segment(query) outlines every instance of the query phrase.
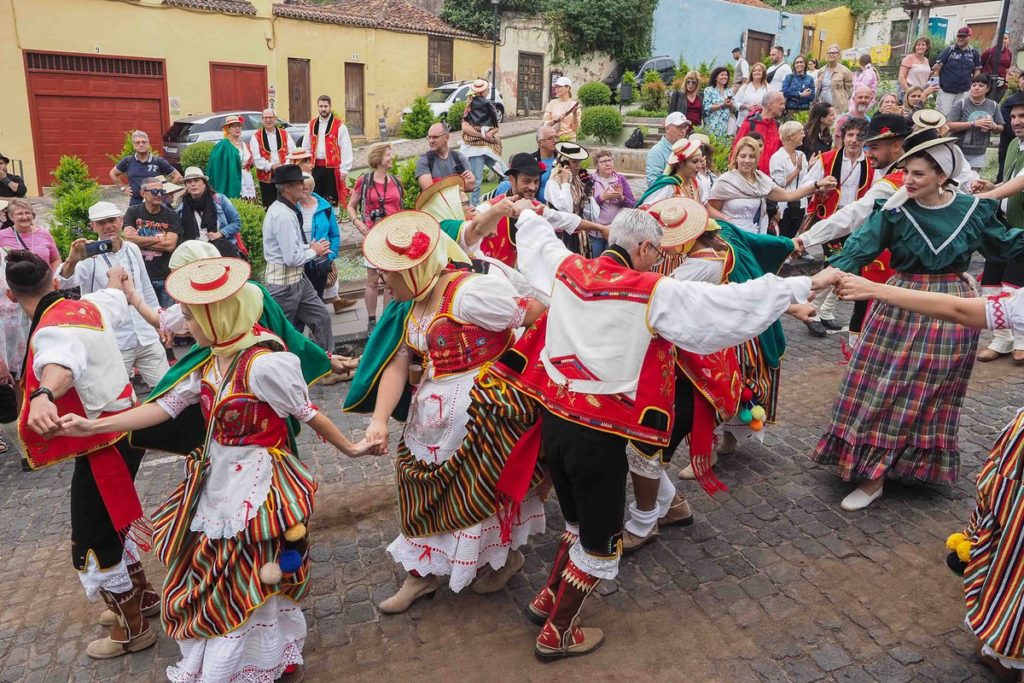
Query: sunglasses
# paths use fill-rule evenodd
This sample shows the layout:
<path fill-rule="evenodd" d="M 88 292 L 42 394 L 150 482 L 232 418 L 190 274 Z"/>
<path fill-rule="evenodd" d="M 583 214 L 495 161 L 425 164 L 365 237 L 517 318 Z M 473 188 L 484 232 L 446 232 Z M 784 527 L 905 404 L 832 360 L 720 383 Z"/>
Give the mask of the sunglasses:
<path fill-rule="evenodd" d="M 164 190 L 160 188 L 155 189 L 147 189 L 142 191 L 157 196 L 161 196 L 165 194 Z"/>

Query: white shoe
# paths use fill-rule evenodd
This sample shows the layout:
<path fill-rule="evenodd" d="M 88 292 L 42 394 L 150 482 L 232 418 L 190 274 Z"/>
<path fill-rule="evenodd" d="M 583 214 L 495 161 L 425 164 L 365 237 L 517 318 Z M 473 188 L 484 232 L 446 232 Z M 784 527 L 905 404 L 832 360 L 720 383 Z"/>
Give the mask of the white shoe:
<path fill-rule="evenodd" d="M 695 480 L 696 476 L 693 470 L 692 463 L 681 470 L 678 474 L 678 478 L 685 480 Z M 711 468 L 718 463 L 718 451 L 713 451 L 710 464 Z M 735 443 L 735 439 L 733 437 L 733 443 Z"/>
<path fill-rule="evenodd" d="M 882 496 L 884 486 L 880 486 L 873 494 L 869 494 L 858 488 L 845 497 L 841 503 L 841 509 L 848 511 L 854 511 L 863 509 L 867 507 L 876 500 Z"/>

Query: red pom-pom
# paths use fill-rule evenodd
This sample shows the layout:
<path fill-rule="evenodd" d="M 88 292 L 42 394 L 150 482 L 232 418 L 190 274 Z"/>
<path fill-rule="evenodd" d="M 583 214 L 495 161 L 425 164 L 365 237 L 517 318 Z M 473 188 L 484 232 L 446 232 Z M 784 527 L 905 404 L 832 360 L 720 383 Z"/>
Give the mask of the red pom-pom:
<path fill-rule="evenodd" d="M 744 387 L 741 392 L 741 398 L 743 402 L 750 402 L 753 398 L 753 391 L 748 387 Z"/>
<path fill-rule="evenodd" d="M 543 162 L 541 161 L 537 163 L 542 174 L 544 172 L 547 170 L 547 165 Z"/>
<path fill-rule="evenodd" d="M 426 253 L 430 246 L 430 238 L 426 233 L 420 232 L 416 232 L 413 236 L 405 254 L 408 257 L 413 259 L 418 258 Z"/>

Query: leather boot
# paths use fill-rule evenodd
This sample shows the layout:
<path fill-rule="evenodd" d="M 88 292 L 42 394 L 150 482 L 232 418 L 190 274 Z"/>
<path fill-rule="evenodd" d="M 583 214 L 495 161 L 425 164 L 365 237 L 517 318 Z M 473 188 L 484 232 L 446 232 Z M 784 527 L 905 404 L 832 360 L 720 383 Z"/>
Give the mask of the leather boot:
<path fill-rule="evenodd" d="M 134 588 L 142 590 L 142 597 L 140 605 L 141 614 L 145 617 L 152 617 L 160 615 L 160 596 L 148 581 L 141 562 L 126 565 Z M 117 623 L 116 616 L 110 609 L 102 611 L 99 620 L 101 626 L 112 627 Z"/>
<path fill-rule="evenodd" d="M 490 565 L 486 565 L 478 572 L 477 577 L 470 587 L 473 592 L 479 594 L 489 594 L 499 591 L 506 586 L 514 574 L 520 570 L 526 561 L 523 555 L 519 550 L 510 550 L 504 566 L 497 570 L 492 569 Z"/>
<path fill-rule="evenodd" d="M 554 558 L 552 567 L 545 586 L 541 590 L 526 607 L 524 611 L 526 618 L 539 626 L 543 626 L 551 613 L 561 576 L 569 557 L 569 550 L 576 541 L 578 536 L 568 531 L 564 532 Z"/>
<path fill-rule="evenodd" d="M 563 573 L 551 614 L 538 636 L 535 646 L 535 653 L 538 658 L 548 661 L 565 657 L 586 655 L 597 649 L 604 641 L 603 630 L 595 628 L 581 628 L 578 624 L 579 614 L 586 598 L 594 589 L 601 580 L 586 573 L 569 560 Z"/>
<path fill-rule="evenodd" d="M 134 586 L 129 592 L 115 594 L 105 590 L 100 591 L 102 598 L 115 616 L 115 624 L 110 627 L 110 632 L 107 637 L 94 641 L 87 646 L 86 654 L 95 659 L 107 659 L 142 650 L 151 646 L 157 641 L 156 634 L 140 611 L 140 607 L 143 591 Z"/>
<path fill-rule="evenodd" d="M 407 611 L 416 600 L 425 597 L 430 600 L 434 597 L 439 586 L 439 581 L 436 576 L 430 575 L 425 577 L 409 574 L 396 594 L 382 601 L 378 607 L 381 612 L 387 614 L 397 614 Z"/>

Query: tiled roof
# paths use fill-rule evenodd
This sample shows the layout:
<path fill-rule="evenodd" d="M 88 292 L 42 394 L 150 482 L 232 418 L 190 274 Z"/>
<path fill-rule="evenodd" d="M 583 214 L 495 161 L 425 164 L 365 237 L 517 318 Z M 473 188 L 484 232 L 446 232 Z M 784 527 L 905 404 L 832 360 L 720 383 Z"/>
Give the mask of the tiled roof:
<path fill-rule="evenodd" d="M 404 0 L 345 0 L 337 4 L 321 5 L 310 4 L 301 0 L 286 0 L 273 6 L 273 12 L 275 16 L 311 21 L 413 33 L 482 40 L 482 37 L 453 27 L 434 14 Z"/>
<path fill-rule="evenodd" d="M 256 8 L 247 0 L 164 0 L 164 5 L 187 8 L 198 9 L 220 12 L 244 15 L 256 15 Z"/>

